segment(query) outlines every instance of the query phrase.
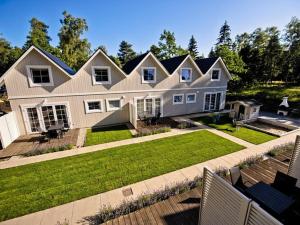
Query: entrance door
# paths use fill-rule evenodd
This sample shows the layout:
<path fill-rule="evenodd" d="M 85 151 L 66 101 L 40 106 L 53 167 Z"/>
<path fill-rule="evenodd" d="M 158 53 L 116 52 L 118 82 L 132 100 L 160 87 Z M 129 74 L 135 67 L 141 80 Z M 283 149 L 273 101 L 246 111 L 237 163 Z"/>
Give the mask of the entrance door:
<path fill-rule="evenodd" d="M 38 132 L 40 129 L 40 124 L 39 119 L 38 112 L 37 108 L 27 108 L 27 114 L 30 131 L 31 132 Z"/>
<path fill-rule="evenodd" d="M 204 111 L 218 111 L 220 109 L 221 99 L 221 92 L 218 92 L 214 93 L 207 93 L 205 94 Z"/>
<path fill-rule="evenodd" d="M 158 114 L 159 112 L 161 113 L 162 111 L 161 98 L 157 97 L 151 97 L 153 98 L 137 99 L 136 102 L 136 107 L 137 115 L 145 113 L 145 112 L 154 116 Z"/>

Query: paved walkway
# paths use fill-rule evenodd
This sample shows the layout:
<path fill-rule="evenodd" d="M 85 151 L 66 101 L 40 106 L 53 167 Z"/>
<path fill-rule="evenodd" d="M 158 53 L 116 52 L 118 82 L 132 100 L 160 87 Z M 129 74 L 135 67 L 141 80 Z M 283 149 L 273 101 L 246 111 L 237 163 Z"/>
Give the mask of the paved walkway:
<path fill-rule="evenodd" d="M 157 139 L 169 137 L 183 134 L 205 129 L 211 131 L 211 132 L 230 140 L 246 147 L 252 146 L 252 144 L 224 133 L 220 131 L 216 131 L 212 128 L 202 125 L 199 122 L 197 127 L 186 129 L 173 129 L 169 132 L 158 134 L 141 137 L 128 139 L 124 140 L 107 143 L 80 148 L 69 150 L 64 151 L 45 154 L 29 157 L 14 157 L 9 160 L 0 162 L 0 169 L 4 169 L 34 163 L 50 160 L 56 159 L 88 153 L 106 149 L 121 146 L 138 143 L 155 140 Z"/>
<path fill-rule="evenodd" d="M 275 146 L 295 141 L 296 135 L 300 135 L 300 130 L 299 130 L 279 138 L 259 145 L 252 146 L 240 151 L 201 163 L 166 174 L 146 180 L 117 189 L 79 200 L 59 206 L 31 214 L 17 218 L 2 222 L 0 225 L 22 225 L 26 224 L 35 225 L 56 225 L 58 221 L 62 222 L 65 220 L 69 222 L 69 224 L 88 224 L 85 218 L 96 214 L 102 206 L 109 205 L 113 207 L 116 206 L 122 202 L 127 200 L 131 200 L 146 193 L 150 193 L 162 189 L 166 186 L 171 186 L 179 182 L 183 182 L 188 180 L 192 180 L 197 176 L 202 176 L 203 167 L 207 166 L 214 170 L 223 167 L 229 168 L 250 157 L 264 154 Z M 125 197 L 122 191 L 127 188 L 131 188 L 133 193 L 130 197 Z"/>

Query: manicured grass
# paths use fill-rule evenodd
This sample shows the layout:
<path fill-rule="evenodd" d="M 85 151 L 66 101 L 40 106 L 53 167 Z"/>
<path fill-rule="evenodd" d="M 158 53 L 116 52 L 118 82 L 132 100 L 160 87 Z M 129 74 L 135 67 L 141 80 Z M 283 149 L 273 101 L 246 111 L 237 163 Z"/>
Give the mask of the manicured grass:
<path fill-rule="evenodd" d="M 193 118 L 193 120 L 197 121 L 214 128 L 222 131 L 226 133 L 241 139 L 254 144 L 259 144 L 278 138 L 275 136 L 271 135 L 258 131 L 254 130 L 244 127 L 242 127 L 238 130 L 233 126 L 231 121 L 228 117 L 224 116 L 222 116 L 218 122 L 213 122 L 213 118 L 210 116 L 207 116 L 203 117 Z"/>
<path fill-rule="evenodd" d="M 105 143 L 122 140 L 132 138 L 132 134 L 131 133 L 126 125 L 117 125 L 119 126 L 114 126 L 102 128 L 88 129 L 87 130 L 85 146 L 89 146 L 94 145 Z"/>
<path fill-rule="evenodd" d="M 179 169 L 237 151 L 243 149 L 244 147 L 228 140 L 215 135 L 204 130 L 182 135 L 159 139 L 147 142 L 117 147 L 101 151 L 70 157 L 17 167 L 8 169 L 0 170 L 0 219 L 1 221 L 48 208 L 107 191 Z"/>

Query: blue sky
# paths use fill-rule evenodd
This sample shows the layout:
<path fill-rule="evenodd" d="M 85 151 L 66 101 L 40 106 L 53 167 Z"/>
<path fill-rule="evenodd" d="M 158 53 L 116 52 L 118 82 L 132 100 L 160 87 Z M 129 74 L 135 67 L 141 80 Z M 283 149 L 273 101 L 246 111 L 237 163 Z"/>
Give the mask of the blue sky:
<path fill-rule="evenodd" d="M 10 41 L 12 45 L 22 46 L 25 41 L 29 28 L 29 21 L 32 17 L 36 17 L 50 26 L 49 33 L 52 39 L 52 44 L 57 46 L 58 40 L 57 34 L 60 27 L 59 19 L 62 18 L 62 12 L 66 10 L 76 17 L 81 17 L 86 19 L 90 29 L 83 35 L 88 38 L 94 48 L 100 45 L 106 45 L 110 54 L 116 54 L 119 43 L 123 40 L 129 41 L 137 52 L 146 51 L 151 44 L 156 44 L 163 29 L 167 29 L 175 32 L 177 43 L 185 48 L 192 33 L 198 41 L 199 51 L 206 55 L 215 42 L 221 25 L 227 20 L 232 29 L 232 37 L 239 33 L 246 32 L 251 32 L 258 27 L 276 26 L 282 29 L 290 20 L 292 16 L 296 16 L 300 19 L 300 0 L 205 0 L 207 1 L 198 0 L 102 0 L 0 0 L 0 33 L 5 38 Z"/>

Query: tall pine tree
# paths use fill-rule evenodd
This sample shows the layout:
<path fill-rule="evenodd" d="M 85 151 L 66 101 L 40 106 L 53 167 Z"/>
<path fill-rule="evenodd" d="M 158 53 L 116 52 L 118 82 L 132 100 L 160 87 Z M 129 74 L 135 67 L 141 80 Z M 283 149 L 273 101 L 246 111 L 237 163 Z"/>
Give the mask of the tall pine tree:
<path fill-rule="evenodd" d="M 173 57 L 177 55 L 178 51 L 178 48 L 176 44 L 176 41 L 174 32 L 164 30 L 160 37 L 158 44 L 159 47 L 161 52 L 160 53 L 160 59 L 168 59 Z"/>
<path fill-rule="evenodd" d="M 216 46 L 217 44 L 217 46 L 221 45 L 225 45 L 229 47 L 230 49 L 232 46 L 232 41 L 230 35 L 231 35 L 231 31 L 230 27 L 227 22 L 226 20 L 225 22 L 220 29 L 219 36 L 217 40 Z"/>
<path fill-rule="evenodd" d="M 188 51 L 190 55 L 191 55 L 193 59 L 196 59 L 197 58 L 199 53 L 198 52 L 197 42 L 193 35 L 192 35 L 189 41 L 188 47 Z"/>
<path fill-rule="evenodd" d="M 129 43 L 125 41 L 122 41 L 119 46 L 118 58 L 122 66 L 126 64 L 129 61 L 135 57 L 136 57 L 136 54 L 132 47 L 132 44 Z"/>
<path fill-rule="evenodd" d="M 28 36 L 27 34 L 27 39 L 23 47 L 24 50 L 27 50 L 31 45 L 35 45 L 37 47 L 44 49 L 44 50 L 52 52 L 53 49 L 52 48 L 50 44 L 51 39 L 49 35 L 48 34 L 48 30 L 49 26 L 35 18 L 33 18 L 29 21 L 30 23 L 30 30 Z"/>
<path fill-rule="evenodd" d="M 73 17 L 73 16 L 65 11 L 63 13 L 63 19 L 59 20 L 62 26 L 58 35 L 60 40 L 59 43 L 59 47 L 61 51 L 61 57 L 68 65 L 74 69 L 80 68 L 86 61 L 91 52 L 90 48 L 90 44 L 86 38 L 82 39 L 81 36 L 84 32 L 88 30 L 88 26 L 85 19 Z"/>

